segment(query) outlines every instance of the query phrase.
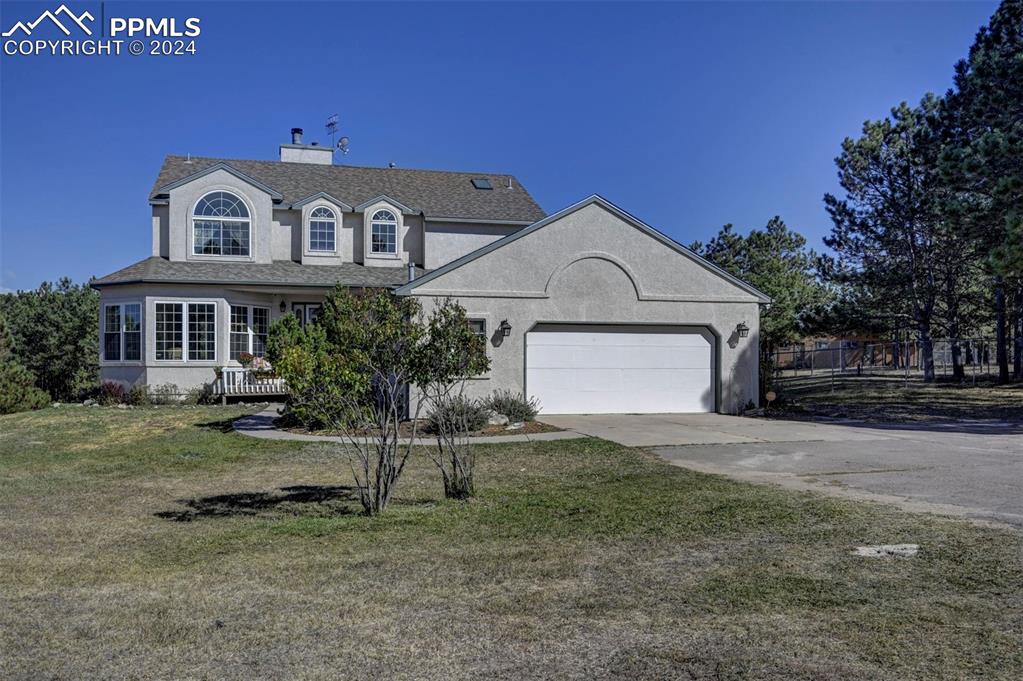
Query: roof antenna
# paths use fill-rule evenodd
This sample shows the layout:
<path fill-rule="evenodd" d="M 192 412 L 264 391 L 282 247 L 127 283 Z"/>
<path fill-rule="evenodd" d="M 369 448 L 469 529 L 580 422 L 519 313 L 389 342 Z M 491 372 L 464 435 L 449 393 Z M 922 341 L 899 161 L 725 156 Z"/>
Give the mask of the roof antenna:
<path fill-rule="evenodd" d="M 331 138 L 331 145 L 332 149 L 340 150 L 343 155 L 349 154 L 349 144 L 350 140 L 347 136 L 343 136 L 338 140 L 334 141 L 337 133 L 339 124 L 339 114 L 334 114 L 328 117 L 325 127 L 327 132 Z"/>

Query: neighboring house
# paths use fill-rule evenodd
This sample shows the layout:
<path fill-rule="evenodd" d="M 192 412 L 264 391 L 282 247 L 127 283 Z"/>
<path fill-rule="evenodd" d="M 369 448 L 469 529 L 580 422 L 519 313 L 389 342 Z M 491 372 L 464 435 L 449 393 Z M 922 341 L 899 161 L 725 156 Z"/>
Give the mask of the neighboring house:
<path fill-rule="evenodd" d="M 240 353 L 262 354 L 270 322 L 285 314 L 296 314 L 304 324 L 314 320 L 325 295 L 338 283 L 358 289 L 387 289 L 421 298 L 426 307 L 448 296 L 458 299 L 487 341 L 493 369 L 470 383 L 470 392 L 481 395 L 505 388 L 539 397 L 545 413 L 682 412 L 731 411 L 757 399 L 759 306 L 768 298 L 596 195 L 548 217 L 511 175 L 334 166 L 330 148 L 301 144 L 300 131 L 294 130 L 292 144 L 281 145 L 279 162 L 168 156 L 151 191 L 153 255 L 93 283 L 101 292 L 101 363 L 103 380 L 154 385 L 173 383 L 184 389 L 213 382 L 217 366 L 238 374 Z"/>

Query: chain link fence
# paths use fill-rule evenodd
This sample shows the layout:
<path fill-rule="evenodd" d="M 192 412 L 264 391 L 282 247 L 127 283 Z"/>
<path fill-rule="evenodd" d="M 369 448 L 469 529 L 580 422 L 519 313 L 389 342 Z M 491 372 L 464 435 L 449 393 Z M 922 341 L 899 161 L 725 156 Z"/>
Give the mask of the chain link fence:
<path fill-rule="evenodd" d="M 773 357 L 773 373 L 775 378 L 864 375 L 894 377 L 903 376 L 909 378 L 923 375 L 923 343 L 917 340 L 881 342 L 855 339 L 835 339 L 815 341 L 799 346 L 778 350 Z M 958 339 L 959 356 L 966 380 L 998 375 L 994 340 L 990 338 Z M 957 342 L 953 339 L 937 339 L 932 341 L 935 375 L 952 377 L 954 372 L 953 352 Z M 1011 374 L 1014 360 L 1014 343 L 1007 347 Z"/>

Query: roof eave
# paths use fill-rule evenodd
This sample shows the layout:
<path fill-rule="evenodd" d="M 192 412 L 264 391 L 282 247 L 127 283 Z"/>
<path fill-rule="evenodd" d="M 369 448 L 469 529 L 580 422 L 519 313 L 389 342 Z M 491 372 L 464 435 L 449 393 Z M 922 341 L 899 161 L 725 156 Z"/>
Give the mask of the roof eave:
<path fill-rule="evenodd" d="M 222 170 L 255 187 L 265 192 L 278 201 L 283 201 L 283 195 L 279 192 L 225 162 L 220 162 L 157 188 L 151 195 L 152 199 L 164 193 L 217 171 Z"/>

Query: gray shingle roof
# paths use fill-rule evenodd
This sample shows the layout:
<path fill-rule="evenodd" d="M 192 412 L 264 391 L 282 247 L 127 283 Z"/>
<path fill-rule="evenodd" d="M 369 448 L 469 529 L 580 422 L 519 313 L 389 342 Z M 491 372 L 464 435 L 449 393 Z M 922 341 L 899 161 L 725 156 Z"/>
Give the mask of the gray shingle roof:
<path fill-rule="evenodd" d="M 391 288 L 407 283 L 407 267 L 368 267 L 355 263 L 345 263 L 337 266 L 317 265 L 303 265 L 290 261 L 275 261 L 269 264 L 217 262 L 173 262 L 154 255 L 92 282 L 94 287 L 140 283 L 187 283 L 204 284 L 333 287 L 337 282 L 347 286 L 373 288 Z M 422 276 L 427 271 L 417 267 L 417 276 Z"/>
<path fill-rule="evenodd" d="M 287 204 L 297 202 L 319 192 L 325 192 L 354 207 L 384 194 L 429 217 L 511 221 L 531 223 L 544 217 L 544 212 L 519 182 L 511 175 L 501 174 L 345 166 L 272 161 L 238 160 L 202 157 L 187 157 L 170 155 L 166 157 L 150 195 L 150 200 L 160 198 L 166 194 L 163 187 L 220 163 L 224 163 L 280 193 Z M 490 190 L 475 189 L 472 183 L 473 178 L 488 178 L 494 187 Z"/>

